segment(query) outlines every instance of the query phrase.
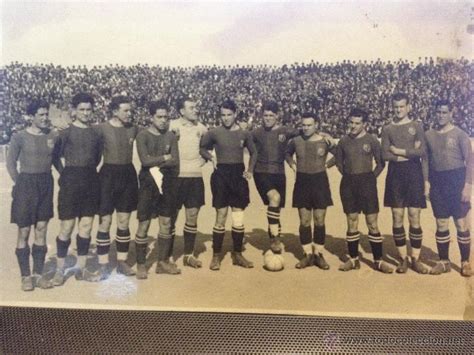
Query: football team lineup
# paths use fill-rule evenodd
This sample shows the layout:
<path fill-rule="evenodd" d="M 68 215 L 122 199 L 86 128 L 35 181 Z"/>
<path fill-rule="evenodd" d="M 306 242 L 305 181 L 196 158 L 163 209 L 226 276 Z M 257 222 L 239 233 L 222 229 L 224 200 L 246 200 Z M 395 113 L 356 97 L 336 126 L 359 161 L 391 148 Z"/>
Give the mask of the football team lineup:
<path fill-rule="evenodd" d="M 317 129 L 318 118 L 312 113 L 303 114 L 299 128 L 280 126 L 278 120 L 279 108 L 275 102 L 265 102 L 262 108 L 262 126 L 249 131 L 236 124 L 236 104 L 230 99 L 220 105 L 221 126 L 208 131 L 198 120 L 195 101 L 185 97 L 176 104 L 181 118 L 169 122 L 167 103 L 159 101 L 150 104 L 150 128 L 142 129 L 129 124 L 133 103 L 125 96 L 113 97 L 110 106 L 111 120 L 96 126 L 90 125 L 94 104 L 93 96 L 81 92 L 72 99 L 73 124 L 61 131 L 49 130 L 48 103 L 34 100 L 26 112 L 32 119 L 31 126 L 13 137 L 7 156 L 7 169 L 14 182 L 11 221 L 19 226 L 16 253 L 23 290 L 69 288 L 71 276 L 90 285 L 110 285 L 119 279 L 125 288 L 117 294 L 129 297 L 126 284 L 141 285 L 149 275 L 153 263 L 157 274 L 182 275 L 206 267 L 215 272 L 201 273 L 208 282 L 228 268 L 228 261 L 239 267 L 236 275 L 260 265 L 269 279 L 276 279 L 270 271 L 301 272 L 315 265 L 329 281 L 334 275 L 329 269 L 338 269 L 345 279 L 367 274 L 365 263 L 375 270 L 369 274 L 377 280 L 387 274 L 422 274 L 441 275 L 454 269 L 464 276 L 471 277 L 469 218 L 472 171 L 471 142 L 467 135 L 452 124 L 452 104 L 441 100 L 436 105 L 438 129 L 424 132 L 420 124 L 409 118 L 409 98 L 403 94 L 393 95 L 394 120 L 383 129 L 381 143 L 364 129 L 367 113 L 355 107 L 346 119 L 349 134 L 338 142 Z M 47 223 L 53 216 L 53 199 L 57 204 L 59 221 L 51 220 L 58 237 L 52 242 Z M 59 192 L 56 198 L 51 169 L 53 164 L 59 173 Z M 156 241 L 153 246 L 151 223 L 156 218 L 159 226 Z M 449 279 L 457 288 L 465 282 L 457 275 Z M 227 220 L 231 223 L 231 240 L 225 238 Z M 454 219 L 455 233 L 450 234 L 449 217 Z M 384 208 L 379 208 L 378 196 L 382 190 Z M 368 231 L 368 242 L 360 234 L 366 227 Z M 35 235 L 31 250 L 28 241 L 30 233 Z M 472 295 L 467 287 L 463 292 L 468 301 Z M 327 214 L 334 206 L 341 215 Z M 100 216 L 98 226 L 93 225 L 95 213 Z M 71 241 L 76 243 L 76 253 L 71 250 Z M 339 196 L 343 206 L 332 202 Z M 91 248 L 91 240 L 95 240 L 96 249 Z M 135 168 L 142 165 L 138 177 Z M 30 253 L 34 267 L 30 271 Z M 405 229 L 405 215 L 410 223 Z M 364 256 L 372 253 L 371 262 Z M 359 222 L 361 212 L 365 221 Z"/>

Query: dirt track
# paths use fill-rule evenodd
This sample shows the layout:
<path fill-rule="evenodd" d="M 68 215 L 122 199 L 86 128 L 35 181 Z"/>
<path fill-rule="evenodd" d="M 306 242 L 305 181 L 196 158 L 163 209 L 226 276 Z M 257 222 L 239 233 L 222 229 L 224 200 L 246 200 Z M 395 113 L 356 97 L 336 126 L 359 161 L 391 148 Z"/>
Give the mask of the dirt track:
<path fill-rule="evenodd" d="M 298 271 L 294 266 L 302 253 L 297 235 L 298 217 L 295 209 L 290 208 L 294 175 L 288 170 L 287 206 L 282 213 L 282 219 L 285 249 L 285 271 L 272 273 L 262 269 L 263 253 L 268 247 L 265 209 L 257 193 L 253 182 L 251 182 L 251 205 L 246 211 L 246 256 L 256 264 L 255 268 L 250 270 L 233 266 L 227 251 L 219 273 L 208 269 L 212 252 L 211 245 L 211 233 L 214 220 L 214 211 L 210 206 L 211 199 L 209 183 L 210 165 L 205 166 L 206 204 L 200 213 L 197 249 L 204 266 L 200 271 L 184 267 L 181 276 L 158 275 L 154 273 L 154 265 L 150 265 L 148 280 L 140 281 L 113 273 L 110 279 L 97 284 L 78 282 L 71 276 L 63 287 L 26 293 L 21 291 L 18 267 L 14 253 L 16 237 L 16 226 L 10 224 L 11 183 L 3 162 L 0 165 L 0 194 L 4 207 L 0 215 L 1 234 L 5 244 L 1 251 L 0 279 L 2 283 L 1 300 L 2 305 L 30 305 L 54 307 L 127 308 L 179 310 L 227 311 L 400 318 L 453 319 L 474 319 L 473 300 L 474 278 L 466 279 L 459 275 L 459 253 L 456 240 L 453 236 L 449 253 L 455 266 L 451 273 L 439 276 L 419 275 L 410 270 L 406 275 L 385 275 L 372 270 L 370 248 L 365 234 L 361 241 L 362 265 L 361 270 L 344 273 L 336 270 L 345 252 L 345 221 L 338 193 L 340 176 L 334 167 L 329 173 L 334 206 L 328 209 L 327 220 L 326 258 L 332 267 L 328 272 L 313 267 Z M 436 258 L 435 227 L 430 207 L 421 213 L 424 233 L 422 257 L 431 266 Z M 386 260 L 394 265 L 396 252 L 391 236 L 391 217 L 389 209 L 383 208 L 380 213 L 379 224 L 383 235 Z M 53 219 L 50 224 L 48 236 L 49 253 L 46 269 L 51 277 L 55 266 L 55 238 L 59 229 L 59 220 Z M 178 232 L 174 257 L 182 268 L 182 237 L 183 217 L 181 213 L 178 223 Z M 230 226 L 228 221 L 224 250 L 229 251 L 231 247 Z M 75 243 L 72 242 L 72 253 L 67 260 L 69 266 L 75 263 Z M 384 172 L 379 179 L 379 200 L 383 195 Z M 156 238 L 157 222 L 153 222 L 149 235 Z M 137 225 L 134 214 L 130 228 L 133 235 Z M 150 264 L 154 261 L 156 254 L 152 247 L 149 257 Z M 90 266 L 94 267 L 98 259 L 91 253 Z M 362 222 L 360 230 L 363 234 L 368 231 Z M 131 242 L 132 259 L 134 255 L 134 246 Z"/>

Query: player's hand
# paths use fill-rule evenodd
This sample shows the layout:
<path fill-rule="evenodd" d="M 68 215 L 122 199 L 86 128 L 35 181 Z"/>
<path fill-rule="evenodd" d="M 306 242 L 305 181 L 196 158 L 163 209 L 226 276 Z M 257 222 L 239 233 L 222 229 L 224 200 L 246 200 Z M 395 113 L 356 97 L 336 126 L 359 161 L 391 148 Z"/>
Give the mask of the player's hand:
<path fill-rule="evenodd" d="M 408 161 L 409 159 L 402 156 L 397 156 L 397 160 L 395 161 L 400 162 Z"/>
<path fill-rule="evenodd" d="M 217 169 L 217 159 L 216 157 L 212 157 L 211 162 L 213 166 L 214 170 Z"/>
<path fill-rule="evenodd" d="M 253 176 L 253 173 L 249 172 L 250 171 L 246 171 L 243 173 L 243 177 L 248 180 L 251 180 Z"/>
<path fill-rule="evenodd" d="M 420 149 L 421 147 L 421 141 L 417 140 L 416 142 L 415 140 L 414 148 L 416 149 Z"/>
<path fill-rule="evenodd" d="M 425 181 L 424 184 L 424 195 L 427 201 L 431 200 L 430 199 L 430 183 L 427 181 Z"/>
<path fill-rule="evenodd" d="M 401 156 L 399 155 L 404 155 L 404 150 L 399 148 L 394 147 L 396 146 L 391 145 L 389 149 L 392 154 L 398 155 Z"/>
<path fill-rule="evenodd" d="M 334 139 L 332 137 L 324 135 L 323 138 L 326 143 L 328 146 L 330 148 L 336 145 L 336 143 Z"/>
<path fill-rule="evenodd" d="M 171 130 L 175 135 L 178 140 L 180 136 L 180 134 L 179 127 L 176 127 Z"/>
<path fill-rule="evenodd" d="M 462 191 L 461 197 L 461 201 L 467 203 L 465 202 L 470 202 L 470 201 L 472 194 L 472 185 L 468 183 L 466 183 Z"/>
<path fill-rule="evenodd" d="M 171 160 L 172 159 L 171 154 L 167 154 L 165 155 L 164 156 L 164 160 L 167 161 Z"/>

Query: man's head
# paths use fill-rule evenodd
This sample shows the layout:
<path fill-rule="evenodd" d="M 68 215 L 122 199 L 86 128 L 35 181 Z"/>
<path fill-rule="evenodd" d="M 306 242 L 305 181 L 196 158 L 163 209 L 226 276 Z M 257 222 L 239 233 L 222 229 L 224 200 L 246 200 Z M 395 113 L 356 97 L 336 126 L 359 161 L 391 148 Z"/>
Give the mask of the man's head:
<path fill-rule="evenodd" d="M 89 123 L 90 119 L 91 119 L 92 115 L 93 108 L 95 103 L 93 98 L 90 94 L 86 93 L 78 93 L 73 97 L 71 101 L 72 111 L 72 117 L 80 122 L 85 124 Z"/>
<path fill-rule="evenodd" d="M 403 119 L 407 117 L 411 109 L 408 96 L 404 93 L 397 93 L 392 96 L 392 105 L 394 113 L 397 119 L 399 120 Z"/>
<path fill-rule="evenodd" d="M 179 99 L 176 106 L 177 110 L 182 117 L 187 120 L 193 122 L 197 120 L 198 118 L 198 113 L 197 106 L 195 101 L 189 97 L 185 97 L 180 99 Z"/>
<path fill-rule="evenodd" d="M 451 103 L 447 100 L 438 100 L 435 105 L 436 109 L 436 121 L 439 126 L 442 127 L 446 126 L 448 124 L 452 123 L 453 118 L 452 114 L 453 108 Z"/>
<path fill-rule="evenodd" d="M 273 101 L 269 101 L 264 103 L 262 108 L 263 116 L 263 124 L 264 128 L 270 129 L 274 127 L 277 122 L 279 109 L 277 103 Z"/>
<path fill-rule="evenodd" d="M 315 115 L 313 113 L 307 112 L 302 115 L 301 120 L 301 125 L 303 136 L 307 137 L 311 137 L 316 131 L 316 123 L 317 123 Z"/>
<path fill-rule="evenodd" d="M 168 106 L 165 101 L 159 100 L 161 101 L 154 101 L 150 103 L 149 108 L 149 112 L 151 116 L 152 120 L 152 124 L 156 129 L 160 131 L 164 131 L 168 129 L 168 124 L 169 118 L 168 113 L 169 111 Z"/>
<path fill-rule="evenodd" d="M 368 115 L 367 112 L 361 109 L 355 108 L 356 109 L 352 109 L 350 113 L 348 118 L 349 130 L 349 134 L 354 137 L 359 135 L 365 128 L 365 125 L 368 119 Z"/>
<path fill-rule="evenodd" d="M 236 116 L 237 107 L 234 101 L 230 100 L 225 100 L 222 104 L 220 108 L 220 116 L 222 124 L 225 128 L 230 128 L 234 125 L 236 118 L 237 114 Z"/>
<path fill-rule="evenodd" d="M 109 109 L 112 114 L 112 117 L 118 118 L 123 124 L 129 124 L 131 119 L 132 113 L 132 109 L 131 100 L 126 96 L 119 95 L 112 98 L 112 99 L 109 105 Z"/>
<path fill-rule="evenodd" d="M 32 121 L 31 123 L 33 127 L 43 130 L 48 128 L 50 124 L 49 117 L 49 103 L 41 99 L 31 101 L 26 110 L 27 115 L 31 117 Z"/>

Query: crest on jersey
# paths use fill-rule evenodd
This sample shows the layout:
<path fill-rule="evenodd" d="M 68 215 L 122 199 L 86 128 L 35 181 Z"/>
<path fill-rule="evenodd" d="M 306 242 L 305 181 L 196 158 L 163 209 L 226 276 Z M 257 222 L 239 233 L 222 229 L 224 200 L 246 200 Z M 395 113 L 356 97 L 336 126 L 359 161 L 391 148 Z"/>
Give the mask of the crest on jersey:
<path fill-rule="evenodd" d="M 454 148 L 456 146 L 456 142 L 455 139 L 452 138 L 448 138 L 446 143 L 447 147 L 452 148 Z"/>
<path fill-rule="evenodd" d="M 408 129 L 408 133 L 413 136 L 416 134 L 416 130 L 415 127 L 409 127 Z"/>
<path fill-rule="evenodd" d="M 244 146 L 244 140 L 240 140 L 240 147 L 243 148 Z"/>
<path fill-rule="evenodd" d="M 47 139 L 47 147 L 51 149 L 54 148 L 54 140 L 52 139 Z"/>
<path fill-rule="evenodd" d="M 168 155 L 170 152 L 170 145 L 168 144 L 166 145 L 165 146 L 165 151 Z"/>
<path fill-rule="evenodd" d="M 283 143 L 284 142 L 286 141 L 286 135 L 284 134 L 279 134 L 278 137 L 279 142 Z"/>
<path fill-rule="evenodd" d="M 369 153 L 371 152 L 371 148 L 370 144 L 365 143 L 364 145 L 363 143 L 363 148 L 362 146 L 364 152 Z"/>
<path fill-rule="evenodd" d="M 324 156 L 326 152 L 327 151 L 323 148 L 321 147 L 317 149 L 317 154 L 320 156 Z"/>

